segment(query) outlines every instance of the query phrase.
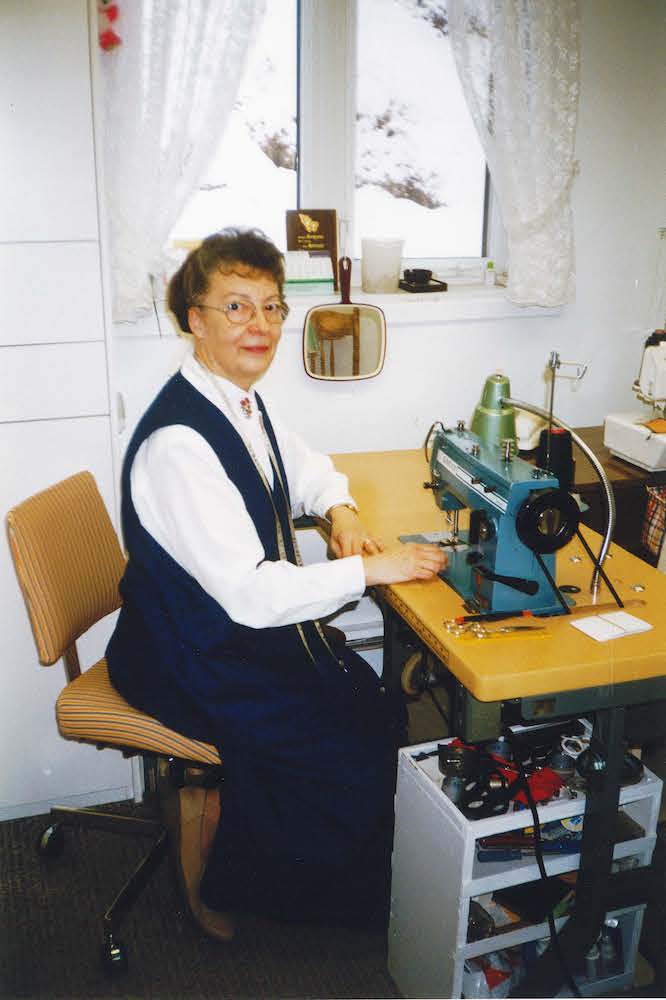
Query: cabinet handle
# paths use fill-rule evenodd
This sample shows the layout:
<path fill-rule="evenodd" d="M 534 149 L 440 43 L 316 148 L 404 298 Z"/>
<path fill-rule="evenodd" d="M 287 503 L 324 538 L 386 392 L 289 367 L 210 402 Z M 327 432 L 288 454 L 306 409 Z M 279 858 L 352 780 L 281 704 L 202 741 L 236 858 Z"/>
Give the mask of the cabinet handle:
<path fill-rule="evenodd" d="M 118 433 L 121 434 L 124 432 L 126 424 L 126 410 L 124 397 L 121 392 L 116 392 L 117 423 Z"/>

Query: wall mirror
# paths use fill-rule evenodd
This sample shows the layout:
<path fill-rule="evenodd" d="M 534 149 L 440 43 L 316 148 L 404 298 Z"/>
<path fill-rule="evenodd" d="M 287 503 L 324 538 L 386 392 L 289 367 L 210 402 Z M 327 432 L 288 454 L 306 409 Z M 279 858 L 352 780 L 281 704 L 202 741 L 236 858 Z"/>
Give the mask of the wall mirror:
<path fill-rule="evenodd" d="M 332 381 L 342 380 L 365 379 L 376 376 L 382 370 L 386 347 L 386 326 L 385 317 L 380 307 L 350 302 L 349 296 L 351 265 L 349 258 L 343 257 L 339 263 L 339 270 L 342 301 L 338 304 L 316 306 L 310 309 L 305 317 L 303 333 L 303 357 L 306 373 L 313 378 Z"/>

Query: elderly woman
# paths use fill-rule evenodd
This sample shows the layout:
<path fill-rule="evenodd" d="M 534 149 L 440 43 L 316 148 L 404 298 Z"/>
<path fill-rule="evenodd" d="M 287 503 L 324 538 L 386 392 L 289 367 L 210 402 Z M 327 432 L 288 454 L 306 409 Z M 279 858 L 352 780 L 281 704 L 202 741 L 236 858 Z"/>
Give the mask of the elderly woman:
<path fill-rule="evenodd" d="M 169 285 L 169 304 L 183 330 L 193 335 L 194 351 L 158 395 L 137 426 L 125 456 L 122 479 L 122 525 L 129 558 L 122 584 L 123 607 L 107 652 L 112 683 L 133 704 L 186 735 L 217 745 L 224 763 L 224 790 L 221 813 L 217 794 L 186 786 L 179 795 L 179 860 L 183 888 L 192 913 L 207 933 L 223 940 L 234 935 L 231 913 L 251 909 L 285 919 L 356 922 L 385 917 L 397 744 L 402 736 L 403 710 L 381 686 L 371 668 L 318 620 L 361 596 L 368 585 L 435 577 L 446 559 L 436 546 L 410 545 L 387 550 L 363 528 L 345 477 L 272 416 L 253 387 L 273 361 L 287 309 L 283 297 L 283 260 L 278 250 L 258 231 L 229 230 L 210 236 L 189 255 Z M 333 561 L 301 566 L 292 517 L 305 512 L 329 519 Z"/>

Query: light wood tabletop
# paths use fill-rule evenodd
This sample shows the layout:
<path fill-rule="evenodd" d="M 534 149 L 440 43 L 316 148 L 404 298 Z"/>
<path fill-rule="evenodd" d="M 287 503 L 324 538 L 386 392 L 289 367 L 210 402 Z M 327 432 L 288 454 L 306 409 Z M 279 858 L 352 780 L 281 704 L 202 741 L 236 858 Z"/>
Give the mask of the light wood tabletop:
<path fill-rule="evenodd" d="M 573 628 L 569 614 L 528 621 L 545 626 L 542 632 L 509 634 L 481 640 L 468 637 L 453 637 L 446 629 L 444 622 L 464 613 L 461 597 L 443 581 L 417 582 L 380 587 L 384 599 L 398 612 L 442 662 L 479 701 L 488 702 L 644 680 L 666 675 L 666 575 L 612 543 L 604 568 L 629 613 L 654 626 L 649 631 L 600 643 Z M 349 477 L 351 492 L 359 506 L 365 526 L 390 546 L 402 535 L 449 530 L 444 513 L 437 509 L 432 493 L 422 487 L 431 476 L 422 450 L 406 450 L 333 455 L 335 466 Z M 592 605 L 615 603 L 603 582 L 595 600 L 589 593 L 593 567 L 577 537 L 557 555 L 557 584 L 575 584 L 582 589 L 575 597 L 574 618 L 602 611 Z M 595 554 L 599 551 L 601 537 L 588 528 L 581 529 Z"/>

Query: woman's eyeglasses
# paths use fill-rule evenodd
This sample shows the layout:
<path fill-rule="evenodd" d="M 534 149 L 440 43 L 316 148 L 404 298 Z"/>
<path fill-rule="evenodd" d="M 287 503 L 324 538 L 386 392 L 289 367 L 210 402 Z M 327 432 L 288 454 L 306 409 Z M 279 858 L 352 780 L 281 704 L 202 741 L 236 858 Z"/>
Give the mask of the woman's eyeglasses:
<path fill-rule="evenodd" d="M 250 323 L 257 313 L 257 307 L 254 303 L 242 300 L 233 300 L 222 306 L 217 306 L 195 303 L 195 307 L 201 309 L 209 309 L 223 313 L 230 323 L 238 325 Z M 289 311 L 287 304 L 276 302 L 269 302 L 260 307 L 267 322 L 271 324 L 279 324 L 287 318 Z"/>

